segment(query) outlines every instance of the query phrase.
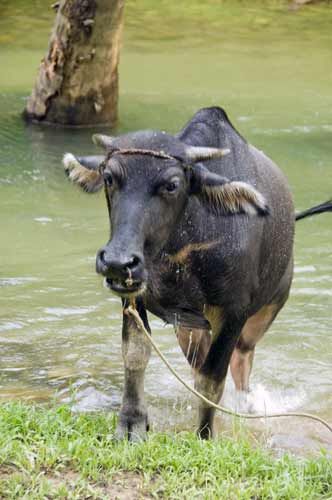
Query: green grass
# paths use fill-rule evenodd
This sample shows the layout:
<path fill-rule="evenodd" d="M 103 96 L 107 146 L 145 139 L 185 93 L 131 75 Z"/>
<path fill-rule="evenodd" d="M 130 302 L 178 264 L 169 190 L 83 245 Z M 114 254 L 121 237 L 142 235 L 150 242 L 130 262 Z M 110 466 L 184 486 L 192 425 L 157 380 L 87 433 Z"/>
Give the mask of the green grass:
<path fill-rule="evenodd" d="M 234 439 L 224 437 L 208 442 L 201 441 L 192 433 L 151 433 L 146 441 L 134 444 L 113 441 L 116 419 L 115 415 L 102 413 L 86 414 L 73 414 L 68 406 L 53 408 L 39 407 L 17 402 L 10 402 L 0 405 L 0 498 L 50 499 L 119 498 L 128 499 L 143 498 L 255 500 L 264 499 L 332 499 L 332 456 L 322 455 L 315 459 L 299 459 L 285 455 L 277 459 L 260 445 L 253 446 L 243 435 Z"/>

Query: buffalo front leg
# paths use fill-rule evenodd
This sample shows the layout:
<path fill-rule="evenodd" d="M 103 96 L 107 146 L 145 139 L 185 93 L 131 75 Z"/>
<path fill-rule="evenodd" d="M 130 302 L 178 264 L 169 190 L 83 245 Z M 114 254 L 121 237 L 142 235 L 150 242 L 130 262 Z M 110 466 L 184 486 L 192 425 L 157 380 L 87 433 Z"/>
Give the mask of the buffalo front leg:
<path fill-rule="evenodd" d="M 206 329 L 190 328 L 182 326 L 178 326 L 176 333 L 179 344 L 191 367 L 195 370 L 199 369 L 203 363 L 205 359 L 211 343 L 211 338 L 209 330 Z"/>
<path fill-rule="evenodd" d="M 223 394 L 227 372 L 232 353 L 239 337 L 244 322 L 236 317 L 230 317 L 217 324 L 212 325 L 212 342 L 208 353 L 201 368 L 195 373 L 195 388 L 208 399 L 214 403 L 218 404 Z M 199 422 L 198 433 L 201 438 L 206 439 L 213 437 L 213 426 L 216 409 L 212 407 L 207 403 L 200 400 L 199 405 Z"/>
<path fill-rule="evenodd" d="M 142 439 L 149 428 L 148 416 L 144 393 L 144 382 L 145 370 L 149 360 L 151 351 L 151 347 L 143 332 L 137 326 L 134 318 L 126 312 L 127 303 L 124 304 L 122 335 L 122 352 L 124 363 L 124 386 L 122 404 L 119 416 L 115 437 L 120 440 L 126 437 L 132 441 Z M 150 332 L 146 311 L 142 303 L 137 300 L 136 305 L 139 314 L 144 324 L 146 329 Z"/>

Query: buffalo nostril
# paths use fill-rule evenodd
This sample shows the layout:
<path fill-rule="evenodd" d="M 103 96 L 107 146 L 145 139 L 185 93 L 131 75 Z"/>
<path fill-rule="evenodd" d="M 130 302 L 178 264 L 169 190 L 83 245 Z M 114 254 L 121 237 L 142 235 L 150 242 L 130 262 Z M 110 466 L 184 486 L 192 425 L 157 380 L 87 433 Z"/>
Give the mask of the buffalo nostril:
<path fill-rule="evenodd" d="M 105 273 L 108 266 L 107 267 L 107 262 L 105 259 L 105 251 L 104 249 L 100 249 L 97 253 L 96 258 L 96 272 L 99 274 L 103 274 Z"/>
<path fill-rule="evenodd" d="M 102 263 L 105 263 L 105 252 L 104 250 L 100 250 L 98 254 L 98 257 Z"/>
<path fill-rule="evenodd" d="M 107 262 L 105 258 L 105 250 L 99 250 L 97 253 L 96 263 L 98 267 L 98 265 L 107 266 Z"/>
<path fill-rule="evenodd" d="M 138 256 L 134 255 L 131 259 L 126 265 L 126 267 L 132 270 L 136 268 L 140 265 L 141 261 L 141 260 Z"/>

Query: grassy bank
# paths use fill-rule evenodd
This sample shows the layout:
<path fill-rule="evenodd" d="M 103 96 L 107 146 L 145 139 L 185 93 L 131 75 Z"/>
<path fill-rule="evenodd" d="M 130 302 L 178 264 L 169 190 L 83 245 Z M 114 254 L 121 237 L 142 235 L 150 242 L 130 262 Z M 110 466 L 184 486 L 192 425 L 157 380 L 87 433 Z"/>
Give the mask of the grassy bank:
<path fill-rule="evenodd" d="M 116 420 L 114 416 L 101 413 L 91 414 L 72 414 L 67 406 L 51 409 L 13 402 L 0 405 L 0 498 L 22 498 L 35 500 L 49 498 L 77 499 L 92 498 L 132 499 L 139 498 L 205 499 L 302 499 L 332 499 L 332 457 L 323 455 L 319 459 L 301 460 L 284 455 L 277 460 L 261 447 L 253 447 L 242 437 L 235 439 L 224 438 L 211 442 L 202 442 L 192 433 L 168 434 L 151 434 L 146 441 L 136 444 L 114 442 L 113 435 Z"/>

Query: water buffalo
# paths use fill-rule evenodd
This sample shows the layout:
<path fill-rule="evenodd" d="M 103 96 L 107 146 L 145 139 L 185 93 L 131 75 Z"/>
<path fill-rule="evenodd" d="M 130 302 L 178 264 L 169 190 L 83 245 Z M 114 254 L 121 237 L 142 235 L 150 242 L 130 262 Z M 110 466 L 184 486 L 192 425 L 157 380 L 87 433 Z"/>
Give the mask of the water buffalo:
<path fill-rule="evenodd" d="M 96 192 L 104 188 L 109 212 L 111 239 L 97 253 L 96 270 L 105 277 L 106 285 L 123 300 L 122 348 L 125 368 L 123 401 L 118 421 L 117 436 L 134 439 L 145 433 L 149 425 L 144 393 L 144 375 L 150 354 L 150 345 L 125 310 L 129 300 L 135 297 L 137 309 L 148 331 L 147 310 L 176 326 L 177 337 L 183 352 L 194 369 L 195 387 L 212 401 L 218 402 L 222 396 L 228 365 L 238 391 L 248 391 L 255 347 L 287 300 L 293 275 L 293 244 L 295 217 L 291 194 L 285 177 L 274 163 L 239 134 L 221 108 L 213 107 L 199 110 L 183 129 L 175 136 L 159 131 L 139 131 L 114 138 L 100 135 L 94 136 L 94 142 L 107 149 L 103 156 L 77 157 L 67 153 L 64 158 L 65 168 L 71 180 L 88 192 Z M 200 401 L 198 433 L 203 439 L 213 434 L 214 409 Z M 331 204 L 308 210 L 305 215 L 331 209 Z"/>

